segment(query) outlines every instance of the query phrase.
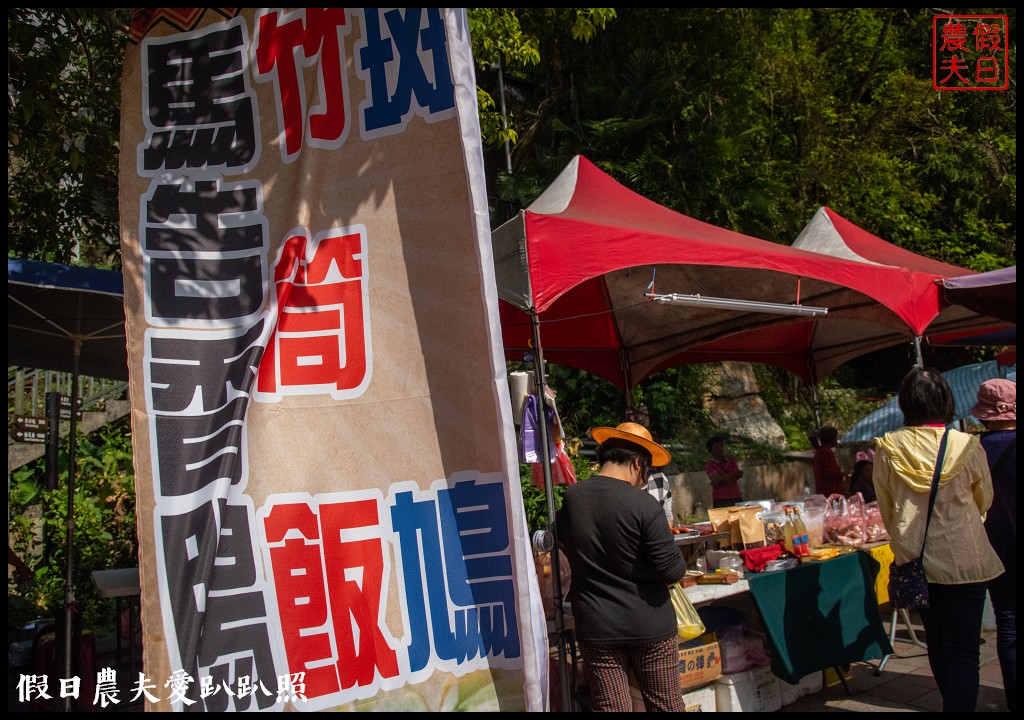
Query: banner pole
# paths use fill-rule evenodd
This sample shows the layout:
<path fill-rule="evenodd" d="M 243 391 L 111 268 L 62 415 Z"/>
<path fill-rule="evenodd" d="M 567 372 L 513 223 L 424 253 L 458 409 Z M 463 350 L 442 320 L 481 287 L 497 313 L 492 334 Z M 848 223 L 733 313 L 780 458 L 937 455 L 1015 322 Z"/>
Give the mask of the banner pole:
<path fill-rule="evenodd" d="M 557 640 L 558 660 L 558 669 L 563 711 L 571 706 L 571 692 L 565 667 L 566 653 L 564 617 L 560 572 L 560 558 L 559 541 L 555 524 L 555 503 L 551 473 L 550 452 L 548 440 L 545 389 L 546 383 L 538 317 L 535 313 L 531 315 L 534 351 L 533 356 L 539 423 L 538 433 L 540 437 L 542 464 L 547 511 L 548 529 L 553 539 L 553 546 L 551 551 L 553 604 L 555 612 L 555 631 Z"/>

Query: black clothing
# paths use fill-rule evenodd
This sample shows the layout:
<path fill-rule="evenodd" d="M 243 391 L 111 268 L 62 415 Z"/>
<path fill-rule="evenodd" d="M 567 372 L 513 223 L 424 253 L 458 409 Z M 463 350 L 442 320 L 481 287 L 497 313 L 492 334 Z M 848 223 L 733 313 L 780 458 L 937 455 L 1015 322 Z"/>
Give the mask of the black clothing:
<path fill-rule="evenodd" d="M 874 488 L 873 481 L 869 479 L 865 480 L 864 479 L 854 478 L 851 482 L 848 496 L 851 497 L 859 491 L 862 495 L 865 503 L 876 502 L 876 493 Z"/>
<path fill-rule="evenodd" d="M 558 537 L 564 548 L 572 570 L 571 599 L 576 638 L 583 643 L 600 644 L 644 643 L 664 640 L 676 636 L 676 621 L 667 586 L 682 579 L 687 570 L 681 553 L 676 547 L 661 505 L 645 490 L 618 479 L 597 475 L 568 488 L 556 517 Z"/>

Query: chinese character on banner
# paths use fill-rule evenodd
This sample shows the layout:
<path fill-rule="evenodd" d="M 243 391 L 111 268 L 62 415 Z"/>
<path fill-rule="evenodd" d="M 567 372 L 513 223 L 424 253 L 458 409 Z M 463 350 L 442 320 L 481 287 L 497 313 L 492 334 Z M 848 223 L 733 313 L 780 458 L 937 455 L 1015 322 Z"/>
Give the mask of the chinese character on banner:
<path fill-rule="evenodd" d="M 1008 55 L 1009 25 L 1007 15 L 936 15 L 933 19 L 933 64 L 932 81 L 934 90 L 1005 90 L 1009 87 L 1008 72 Z"/>

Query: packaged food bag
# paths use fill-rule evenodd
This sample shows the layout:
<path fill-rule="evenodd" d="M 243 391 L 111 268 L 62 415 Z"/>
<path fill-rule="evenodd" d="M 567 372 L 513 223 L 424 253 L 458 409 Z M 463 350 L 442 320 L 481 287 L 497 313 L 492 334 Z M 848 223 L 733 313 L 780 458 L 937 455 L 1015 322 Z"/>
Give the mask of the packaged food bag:
<path fill-rule="evenodd" d="M 833 494 L 828 497 L 824 520 L 824 534 L 826 542 L 857 547 L 862 546 L 867 540 L 868 536 L 862 501 L 850 503 L 846 497 L 841 494 Z"/>
<path fill-rule="evenodd" d="M 889 541 L 890 537 L 885 527 L 881 517 L 877 502 L 872 502 L 864 505 L 865 525 L 867 536 L 867 542 L 872 543 Z"/>
<path fill-rule="evenodd" d="M 723 547 L 727 547 L 732 546 L 731 516 L 730 512 L 739 508 L 733 506 L 732 507 L 714 508 L 709 508 L 708 511 L 709 520 L 713 531 L 717 533 L 730 533 L 730 539 L 719 544 Z M 741 543 L 741 539 L 737 532 L 737 544 Z"/>

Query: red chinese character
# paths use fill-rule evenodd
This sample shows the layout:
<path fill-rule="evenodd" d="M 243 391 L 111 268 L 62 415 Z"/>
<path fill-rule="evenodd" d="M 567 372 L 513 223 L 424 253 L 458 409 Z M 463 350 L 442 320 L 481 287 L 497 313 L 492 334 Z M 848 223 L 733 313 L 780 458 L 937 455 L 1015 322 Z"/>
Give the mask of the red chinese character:
<path fill-rule="evenodd" d="M 340 691 L 340 682 L 335 662 L 335 657 L 328 628 L 328 611 L 320 548 L 317 517 L 306 504 L 276 505 L 263 523 L 270 551 L 281 628 L 289 669 L 306 671 L 308 697 L 319 697 Z M 289 531 L 297 531 L 301 537 L 284 538 Z"/>
<path fill-rule="evenodd" d="M 933 48 L 932 69 L 932 87 L 936 90 L 1005 90 L 1009 87 L 1007 53 L 1009 22 L 1006 15 L 989 15 L 937 15 L 933 17 L 932 28 Z M 968 31 L 974 38 L 974 47 L 968 47 L 966 43 Z M 967 78 L 972 64 L 974 68 L 973 78 Z"/>
<path fill-rule="evenodd" d="M 346 100 L 347 96 L 345 67 L 341 30 L 346 25 L 345 10 L 341 8 L 307 8 L 293 13 L 270 11 L 259 16 L 255 41 L 256 79 L 263 81 L 275 80 L 279 117 L 283 132 L 282 157 L 285 163 L 293 161 L 302 147 L 308 103 L 305 93 L 303 69 L 318 62 L 318 84 L 321 104 L 309 116 L 309 137 L 311 145 L 330 149 L 338 147 L 345 138 L 347 127 Z"/>
<path fill-rule="evenodd" d="M 320 505 L 320 520 L 325 540 L 323 549 L 324 563 L 329 570 L 328 589 L 335 637 L 340 658 L 338 668 L 343 688 L 372 685 L 376 674 L 383 678 L 396 677 L 399 672 L 397 654 L 383 633 L 382 589 L 386 571 L 382 537 L 354 540 L 344 540 L 344 531 L 354 529 L 379 533 L 378 504 L 373 499 Z"/>
<path fill-rule="evenodd" d="M 310 394 L 329 393 L 340 399 L 361 395 L 367 375 L 369 348 L 368 327 L 365 320 L 366 283 L 363 274 L 364 238 L 361 230 L 350 233 L 340 230 L 329 231 L 326 236 L 311 242 L 306 235 L 297 235 L 287 239 L 275 268 L 277 307 L 277 324 L 260 364 L 257 390 L 262 393 Z"/>
<path fill-rule="evenodd" d="M 1000 52 L 1003 48 L 1001 47 L 1002 37 L 1002 27 L 998 24 L 992 24 L 979 22 L 976 27 L 973 33 L 976 39 L 976 50 L 990 50 L 994 52 Z"/>
<path fill-rule="evenodd" d="M 955 23 L 951 21 L 944 26 L 942 32 L 943 43 L 939 51 L 947 50 L 950 51 L 965 50 L 965 46 L 967 35 L 966 25 L 962 23 Z"/>
<path fill-rule="evenodd" d="M 969 83 L 968 79 L 963 76 L 959 71 L 967 69 L 967 64 L 960 58 L 953 56 L 951 58 L 944 60 L 941 66 L 941 70 L 950 70 L 946 77 L 942 79 L 941 83 L 944 84 L 955 74 L 963 83 Z"/>
<path fill-rule="evenodd" d="M 1000 62 L 996 57 L 978 57 L 976 64 L 976 71 L 977 83 L 996 84 L 1000 79 Z"/>

